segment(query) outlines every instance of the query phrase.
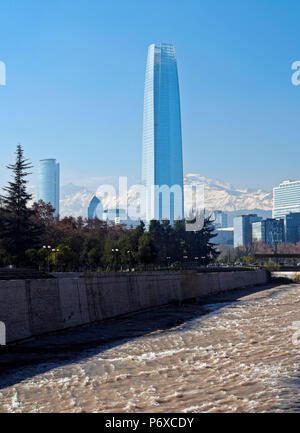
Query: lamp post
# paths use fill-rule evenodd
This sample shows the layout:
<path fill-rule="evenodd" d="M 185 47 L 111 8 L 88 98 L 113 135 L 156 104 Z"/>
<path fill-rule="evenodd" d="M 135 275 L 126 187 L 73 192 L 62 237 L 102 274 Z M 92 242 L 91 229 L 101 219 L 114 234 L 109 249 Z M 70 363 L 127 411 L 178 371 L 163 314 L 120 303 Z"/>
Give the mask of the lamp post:
<path fill-rule="evenodd" d="M 115 248 L 113 248 L 112 251 L 114 259 L 114 268 L 116 272 L 117 269 L 118 261 L 118 257 L 119 249 Z"/>
<path fill-rule="evenodd" d="M 132 265 L 132 251 L 130 250 L 128 250 L 127 253 L 129 256 L 129 271 L 131 271 Z"/>
<path fill-rule="evenodd" d="M 43 248 L 44 249 L 46 249 L 47 253 L 47 259 L 48 269 L 48 273 L 50 270 L 50 256 L 52 247 L 49 244 L 48 246 L 44 245 Z"/>
<path fill-rule="evenodd" d="M 58 248 L 54 248 L 55 249 L 52 249 L 53 254 L 54 252 L 54 266 L 56 270 L 56 253 L 60 251 L 59 250 Z"/>
<path fill-rule="evenodd" d="M 184 269 L 188 268 L 187 267 L 187 264 L 188 256 L 186 255 L 183 256 Z"/>

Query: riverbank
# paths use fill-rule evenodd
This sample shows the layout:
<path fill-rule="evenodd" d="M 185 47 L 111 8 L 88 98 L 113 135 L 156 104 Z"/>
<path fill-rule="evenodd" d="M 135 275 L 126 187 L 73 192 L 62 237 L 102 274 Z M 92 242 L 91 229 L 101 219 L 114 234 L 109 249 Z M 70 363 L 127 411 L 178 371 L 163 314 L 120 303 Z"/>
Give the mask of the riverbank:
<path fill-rule="evenodd" d="M 15 346 L 15 351 L 1 355 L 2 365 L 0 379 L 0 412 L 233 412 L 299 412 L 299 379 L 300 365 L 299 346 L 293 344 L 294 322 L 299 320 L 300 284 L 269 285 L 220 293 L 206 298 L 200 303 L 184 303 L 180 306 L 170 305 L 128 315 L 122 318 L 108 320 L 50 335 L 38 337 L 32 340 Z M 22 356 L 24 362 L 18 366 L 14 362 L 19 362 Z"/>
<path fill-rule="evenodd" d="M 200 273 L 193 271 L 168 272 L 116 273 L 91 274 L 81 278 L 62 278 L 0 281 L 0 321 L 6 325 L 6 339 L 8 343 L 55 331 L 66 329 L 90 323 L 172 303 L 180 303 L 189 299 L 200 299 L 207 296 L 244 287 L 248 287 L 266 283 L 268 279 L 268 274 L 266 270 L 253 270 L 249 271 L 221 272 Z"/>

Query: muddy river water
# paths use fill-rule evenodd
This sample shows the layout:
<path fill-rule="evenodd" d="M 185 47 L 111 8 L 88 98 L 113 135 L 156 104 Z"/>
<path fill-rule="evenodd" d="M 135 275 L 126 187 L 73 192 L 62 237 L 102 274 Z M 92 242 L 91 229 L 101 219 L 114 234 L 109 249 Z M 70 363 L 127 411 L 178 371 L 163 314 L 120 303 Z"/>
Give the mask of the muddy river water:
<path fill-rule="evenodd" d="M 0 354 L 0 412 L 272 412 L 300 412 L 300 345 L 295 335 L 297 323 L 300 319 L 300 284 L 268 286 L 222 294 L 201 304 L 189 304 L 168 306 L 128 316 L 123 318 L 90 325 L 54 335 L 44 336 L 9 349 Z"/>

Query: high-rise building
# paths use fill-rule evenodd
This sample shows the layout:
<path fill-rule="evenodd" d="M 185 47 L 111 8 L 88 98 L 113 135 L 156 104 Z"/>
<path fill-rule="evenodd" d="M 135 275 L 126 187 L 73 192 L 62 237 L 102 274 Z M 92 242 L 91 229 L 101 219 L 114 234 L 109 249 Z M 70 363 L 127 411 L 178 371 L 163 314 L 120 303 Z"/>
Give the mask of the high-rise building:
<path fill-rule="evenodd" d="M 88 219 L 92 219 L 97 218 L 100 214 L 100 219 L 102 219 L 102 217 L 103 209 L 101 205 L 101 201 L 97 196 L 93 196 L 89 204 L 88 211 Z"/>
<path fill-rule="evenodd" d="M 56 162 L 56 159 L 44 159 L 39 161 L 38 176 L 38 200 L 42 200 L 46 203 L 50 203 L 54 207 L 55 211 L 54 215 L 57 216 L 59 215 L 59 208 L 60 186 L 60 168 L 59 163 Z"/>
<path fill-rule="evenodd" d="M 273 207 L 272 218 L 282 218 L 292 212 L 300 212 L 300 181 L 284 181 L 277 187 L 273 188 Z"/>
<path fill-rule="evenodd" d="M 243 215 L 237 216 L 234 219 L 234 247 L 243 246 L 244 246 L 248 245 L 252 243 L 252 223 L 258 221 L 259 221 L 263 218 L 260 217 L 256 215 L 258 214 L 251 214 L 247 215 Z"/>
<path fill-rule="evenodd" d="M 220 210 L 215 210 L 212 214 L 213 225 L 214 225 L 216 229 L 223 228 L 227 228 L 228 226 L 228 215 L 222 211 Z"/>
<path fill-rule="evenodd" d="M 284 216 L 285 241 L 287 243 L 296 243 L 300 241 L 300 214 L 299 212 L 295 212 Z"/>
<path fill-rule="evenodd" d="M 177 219 L 182 219 L 184 215 L 183 190 L 183 168 L 180 99 L 175 46 L 163 42 L 159 47 L 154 44 L 149 45 L 146 71 L 144 101 L 143 138 L 142 182 L 146 187 L 146 220 L 157 219 L 168 219 L 172 222 Z"/>
<path fill-rule="evenodd" d="M 255 222 L 252 223 L 252 241 L 256 241 L 265 243 L 273 245 L 275 244 L 284 242 L 285 237 L 284 230 L 284 223 L 283 219 L 274 219 L 268 218 L 268 219 Z"/>

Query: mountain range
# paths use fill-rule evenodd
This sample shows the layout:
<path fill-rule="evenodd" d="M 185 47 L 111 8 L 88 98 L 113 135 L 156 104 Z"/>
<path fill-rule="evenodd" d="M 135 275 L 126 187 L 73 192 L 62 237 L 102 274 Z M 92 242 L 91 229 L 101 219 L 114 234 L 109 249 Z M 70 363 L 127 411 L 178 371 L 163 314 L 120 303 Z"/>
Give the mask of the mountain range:
<path fill-rule="evenodd" d="M 203 177 L 197 174 L 187 174 L 184 178 L 184 185 L 204 185 L 204 204 L 206 211 L 210 211 L 218 209 L 225 211 L 229 214 L 229 225 L 231 225 L 232 217 L 238 214 L 245 213 L 257 213 L 263 217 L 271 217 L 272 201 L 272 193 L 261 189 L 253 190 L 236 188 L 231 184 Z M 95 193 L 84 186 L 80 186 L 70 183 L 61 187 L 60 214 L 62 217 L 71 215 L 75 217 L 81 216 L 86 217 L 89 203 Z M 103 208 L 112 208 L 116 207 L 116 202 L 113 196 L 107 196 L 102 200 Z M 132 203 L 136 197 L 136 187 L 132 186 L 128 192 L 128 203 Z M 117 203 L 117 206 L 121 207 L 127 197 L 122 196 Z"/>

